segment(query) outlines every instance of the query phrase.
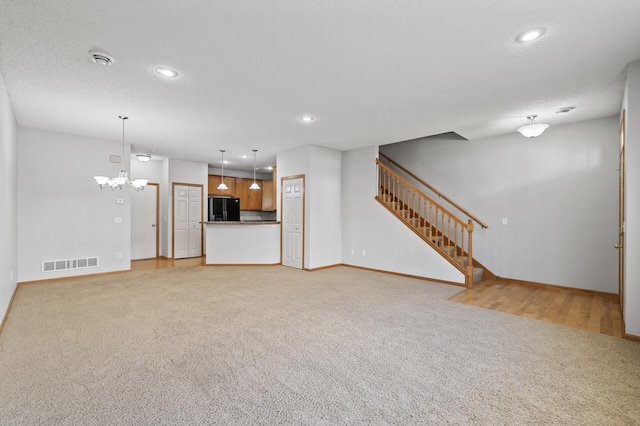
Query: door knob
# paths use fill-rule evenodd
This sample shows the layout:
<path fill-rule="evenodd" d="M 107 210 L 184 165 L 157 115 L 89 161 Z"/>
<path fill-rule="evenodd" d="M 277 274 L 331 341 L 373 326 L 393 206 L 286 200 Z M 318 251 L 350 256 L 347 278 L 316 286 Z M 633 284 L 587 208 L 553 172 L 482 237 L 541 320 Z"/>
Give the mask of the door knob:
<path fill-rule="evenodd" d="M 157 225 L 153 224 L 150 226 L 154 227 Z"/>
<path fill-rule="evenodd" d="M 618 244 L 616 244 L 615 243 L 614 248 L 618 249 L 622 248 L 622 245 Z"/>

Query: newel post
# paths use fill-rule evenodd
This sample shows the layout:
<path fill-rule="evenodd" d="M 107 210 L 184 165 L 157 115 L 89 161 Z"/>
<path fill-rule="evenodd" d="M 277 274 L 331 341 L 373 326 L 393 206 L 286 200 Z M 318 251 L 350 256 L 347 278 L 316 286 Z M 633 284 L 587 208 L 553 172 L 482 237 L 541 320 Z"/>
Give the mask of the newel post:
<path fill-rule="evenodd" d="M 472 246 L 472 235 L 474 227 L 473 223 L 471 219 L 469 219 L 466 225 L 466 229 L 468 233 L 468 260 L 466 282 L 466 287 L 471 289 L 473 286 L 473 269 Z"/>

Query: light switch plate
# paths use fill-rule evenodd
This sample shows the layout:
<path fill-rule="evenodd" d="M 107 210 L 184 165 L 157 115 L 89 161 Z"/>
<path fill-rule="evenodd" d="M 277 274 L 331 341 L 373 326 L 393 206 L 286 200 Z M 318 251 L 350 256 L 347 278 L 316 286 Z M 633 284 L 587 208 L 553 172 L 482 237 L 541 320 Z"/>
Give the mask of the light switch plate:
<path fill-rule="evenodd" d="M 502 225 L 506 226 L 507 224 L 508 226 L 508 218 L 502 218 Z"/>
<path fill-rule="evenodd" d="M 120 198 L 119 197 L 116 201 L 117 204 L 124 204 L 124 199 Z"/>

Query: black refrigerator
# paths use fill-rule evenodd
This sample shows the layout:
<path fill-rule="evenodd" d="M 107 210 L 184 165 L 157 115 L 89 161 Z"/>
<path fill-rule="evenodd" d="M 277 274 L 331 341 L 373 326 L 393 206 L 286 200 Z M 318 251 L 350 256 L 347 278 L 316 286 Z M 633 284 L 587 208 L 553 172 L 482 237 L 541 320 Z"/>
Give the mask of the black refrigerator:
<path fill-rule="evenodd" d="M 240 202 L 239 198 L 227 197 L 209 196 L 209 206 L 208 210 L 209 214 L 209 221 L 240 221 Z"/>

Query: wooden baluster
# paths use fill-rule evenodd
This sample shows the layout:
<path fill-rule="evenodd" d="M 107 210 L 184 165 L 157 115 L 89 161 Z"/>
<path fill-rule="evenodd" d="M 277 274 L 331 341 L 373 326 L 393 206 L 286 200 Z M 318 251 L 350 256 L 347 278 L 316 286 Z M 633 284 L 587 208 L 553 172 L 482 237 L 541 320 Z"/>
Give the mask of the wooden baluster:
<path fill-rule="evenodd" d="M 455 221 L 454 226 L 454 233 L 453 250 L 452 257 L 455 259 L 453 260 L 457 260 L 457 256 L 458 238 L 458 223 L 459 222 Z"/>
<path fill-rule="evenodd" d="M 447 245 L 450 245 L 451 243 L 451 216 L 447 215 Z M 447 246 L 447 256 L 451 257 L 451 255 L 449 253 L 449 249 Z M 442 244 L 444 245 L 444 238 Z"/>
<path fill-rule="evenodd" d="M 427 200 L 425 197 L 423 204 L 423 208 L 421 218 L 422 216 L 422 223 L 424 231 L 423 232 L 426 236 L 427 227 L 426 229 L 427 217 Z"/>
<path fill-rule="evenodd" d="M 382 177 L 383 169 L 377 163 L 377 169 L 378 189 L 378 196 L 381 200 L 382 199 L 383 191 L 383 182 Z"/>
<path fill-rule="evenodd" d="M 468 255 L 467 278 L 467 288 L 473 288 L 473 270 L 472 247 L 472 233 L 474 228 L 473 223 L 471 219 L 469 219 L 466 227 L 468 234 Z"/>

